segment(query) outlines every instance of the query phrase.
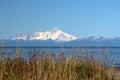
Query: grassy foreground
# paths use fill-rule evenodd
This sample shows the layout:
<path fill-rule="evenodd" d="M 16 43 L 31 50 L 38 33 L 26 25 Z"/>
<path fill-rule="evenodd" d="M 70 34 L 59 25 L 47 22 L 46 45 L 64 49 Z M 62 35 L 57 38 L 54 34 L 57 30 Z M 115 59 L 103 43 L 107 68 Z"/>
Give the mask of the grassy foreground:
<path fill-rule="evenodd" d="M 91 54 L 88 55 L 90 56 L 86 58 L 83 54 L 79 56 L 77 56 L 77 55 L 73 57 L 71 56 L 66 57 L 65 58 L 64 53 L 61 52 L 59 55 L 55 54 L 43 54 L 39 56 L 36 54 L 31 55 L 33 56 L 29 56 L 28 62 L 25 61 L 23 57 L 18 56 L 18 53 L 16 53 L 14 58 L 10 58 L 9 55 L 7 58 L 1 59 L 0 66 L 0 80 L 120 80 L 119 76 L 116 76 L 116 73 L 113 67 L 110 67 L 106 66 L 106 64 L 103 58 L 97 61 L 94 60 L 94 57 L 91 52 Z"/>

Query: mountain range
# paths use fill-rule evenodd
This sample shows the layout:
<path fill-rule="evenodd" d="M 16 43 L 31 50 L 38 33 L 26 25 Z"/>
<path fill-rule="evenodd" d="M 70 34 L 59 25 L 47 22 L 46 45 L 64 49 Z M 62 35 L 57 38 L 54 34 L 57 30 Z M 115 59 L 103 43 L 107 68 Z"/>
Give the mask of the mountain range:
<path fill-rule="evenodd" d="M 33 34 L 31 34 L 29 33 L 16 35 L 7 39 L 0 40 L 0 44 L 4 44 L 4 46 L 107 46 L 105 47 L 109 46 L 107 47 L 111 46 L 120 47 L 120 37 L 114 38 L 107 38 L 92 36 L 85 38 L 79 38 L 72 35 L 64 32 L 61 30 L 57 28 L 55 28 L 49 31 L 41 32 L 36 32 Z"/>
<path fill-rule="evenodd" d="M 69 41 L 77 39 L 76 37 L 66 33 L 62 31 L 57 28 L 52 29 L 51 31 L 41 32 L 36 32 L 33 34 L 29 34 L 29 33 L 17 35 L 9 39 L 14 40 L 21 40 L 19 39 L 26 40 L 48 40 L 49 39 L 59 41 Z"/>

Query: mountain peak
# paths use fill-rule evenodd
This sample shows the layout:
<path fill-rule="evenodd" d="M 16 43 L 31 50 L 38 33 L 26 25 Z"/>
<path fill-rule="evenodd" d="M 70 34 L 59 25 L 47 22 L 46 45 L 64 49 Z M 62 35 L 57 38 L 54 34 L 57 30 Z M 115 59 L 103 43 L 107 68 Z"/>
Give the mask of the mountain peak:
<path fill-rule="evenodd" d="M 35 32 L 35 34 L 28 35 L 30 34 L 24 35 L 20 35 L 16 37 L 16 36 L 10 39 L 15 40 L 17 39 L 18 41 L 18 39 L 29 40 L 48 40 L 48 39 L 60 41 L 69 41 L 77 39 L 76 37 L 66 33 L 57 28 L 52 29 L 51 31 L 39 32 Z"/>
<path fill-rule="evenodd" d="M 55 27 L 56 28 L 54 28 L 50 31 L 54 33 L 57 32 L 61 32 L 61 30 Z"/>

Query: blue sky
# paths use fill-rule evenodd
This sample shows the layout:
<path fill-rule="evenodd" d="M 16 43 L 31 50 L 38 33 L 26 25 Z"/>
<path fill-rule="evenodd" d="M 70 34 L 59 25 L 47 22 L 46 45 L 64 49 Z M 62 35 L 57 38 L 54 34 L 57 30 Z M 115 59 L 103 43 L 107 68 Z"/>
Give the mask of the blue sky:
<path fill-rule="evenodd" d="M 22 33 L 20 34 L 22 34 L 27 32 L 32 33 L 36 32 L 41 31 L 51 30 L 52 28 L 57 27 L 67 33 L 69 33 L 78 37 L 98 36 L 109 37 L 120 37 L 120 0 L 0 0 L 0 39 L 8 37 L 10 37 L 13 35 Z"/>

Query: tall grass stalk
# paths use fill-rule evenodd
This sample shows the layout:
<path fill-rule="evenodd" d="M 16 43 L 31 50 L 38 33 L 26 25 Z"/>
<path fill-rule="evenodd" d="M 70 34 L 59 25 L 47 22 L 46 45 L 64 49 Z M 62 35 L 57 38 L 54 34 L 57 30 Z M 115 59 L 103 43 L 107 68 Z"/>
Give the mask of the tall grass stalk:
<path fill-rule="evenodd" d="M 44 53 L 40 55 L 36 54 L 36 53 L 32 55 L 29 55 L 29 58 L 27 62 L 25 61 L 23 57 L 19 56 L 19 52 L 17 49 L 16 52 L 14 59 L 9 56 L 8 57 L 1 60 L 0 63 L 0 80 L 118 80 L 116 79 L 120 80 L 120 78 L 118 74 L 117 77 L 115 71 L 114 67 L 109 67 L 105 64 L 105 60 L 103 59 L 98 60 L 96 61 L 94 57 L 93 53 L 90 53 L 88 57 L 85 56 L 84 50 L 82 50 L 81 55 L 74 55 L 74 57 L 71 55 L 67 57 L 66 57 L 64 52 L 62 50 L 59 54 L 54 54 Z M 106 56 L 105 57 L 106 59 Z"/>

